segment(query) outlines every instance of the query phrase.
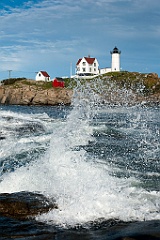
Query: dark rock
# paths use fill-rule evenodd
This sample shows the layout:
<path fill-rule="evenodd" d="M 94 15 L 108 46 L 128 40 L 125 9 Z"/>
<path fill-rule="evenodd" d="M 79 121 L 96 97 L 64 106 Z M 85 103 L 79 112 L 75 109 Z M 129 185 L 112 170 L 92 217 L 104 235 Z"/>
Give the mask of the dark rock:
<path fill-rule="evenodd" d="M 6 193 L 0 194 L 0 215 L 3 216 L 8 217 L 12 217 L 18 219 L 23 219 L 35 216 L 35 215 L 45 213 L 49 211 L 49 210 L 56 209 L 58 208 L 56 204 L 54 199 L 49 199 L 47 198 L 43 195 L 39 193 L 33 192 L 27 192 L 23 191 L 25 192 L 10 193 L 12 194 Z"/>
<path fill-rule="evenodd" d="M 5 139 L 5 135 L 4 137 L 3 135 L 0 131 L 0 140 L 4 140 Z"/>
<path fill-rule="evenodd" d="M 0 140 L 4 140 L 6 138 L 4 136 L 0 136 Z"/>

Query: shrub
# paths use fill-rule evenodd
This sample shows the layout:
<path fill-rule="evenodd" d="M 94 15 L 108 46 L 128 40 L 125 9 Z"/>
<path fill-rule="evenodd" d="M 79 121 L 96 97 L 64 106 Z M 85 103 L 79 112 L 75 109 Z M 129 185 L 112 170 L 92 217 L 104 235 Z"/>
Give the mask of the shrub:
<path fill-rule="evenodd" d="M 5 79 L 0 82 L 4 85 L 9 85 L 13 84 L 18 81 L 26 80 L 26 78 L 22 77 L 24 78 L 15 78 Z"/>

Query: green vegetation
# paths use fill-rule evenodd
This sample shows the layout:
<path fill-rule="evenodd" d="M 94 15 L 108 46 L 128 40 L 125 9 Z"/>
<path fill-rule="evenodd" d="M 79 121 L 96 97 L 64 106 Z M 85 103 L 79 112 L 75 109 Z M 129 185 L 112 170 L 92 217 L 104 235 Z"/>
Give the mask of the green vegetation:
<path fill-rule="evenodd" d="M 69 78 L 65 78 L 64 80 L 65 84 L 65 87 L 70 89 L 74 89 L 77 85 L 76 80 L 74 79 Z"/>
<path fill-rule="evenodd" d="M 26 78 L 12 78 L 8 79 L 5 79 L 0 82 L 4 85 L 10 85 L 15 83 L 16 82 L 23 81 L 21 80 L 26 80 Z"/>
<path fill-rule="evenodd" d="M 31 86 L 35 86 L 35 87 L 43 89 L 43 90 L 52 88 L 52 81 L 47 82 L 41 81 L 30 80 L 25 78 L 11 78 L 9 79 L 5 79 L 1 81 L 2 85 L 9 85 L 7 86 L 14 85 L 17 89 L 17 87 L 21 87 L 22 85 L 22 84 Z M 75 79 L 66 78 L 65 80 L 64 78 L 65 86 L 65 87 L 69 89 L 73 89 L 75 88 L 77 84 L 75 80 Z M 82 81 L 85 82 L 85 80 Z"/>
<path fill-rule="evenodd" d="M 98 77 L 101 81 L 101 86 L 106 89 L 116 88 L 117 89 L 130 89 L 134 92 L 138 92 L 144 95 L 152 94 L 156 93 L 160 93 L 160 79 L 159 79 L 157 74 L 153 73 L 145 74 L 146 73 L 131 72 L 123 71 L 121 72 L 110 72 L 105 74 Z M 65 80 L 65 86 L 68 88 L 74 88 L 77 84 L 77 80 L 75 79 L 69 79 L 69 78 Z M 92 83 L 92 81 L 94 86 L 94 78 L 87 79 L 83 78 L 79 78 L 78 80 L 79 84 L 85 85 L 86 81 L 88 83 Z"/>
<path fill-rule="evenodd" d="M 52 88 L 52 82 L 51 81 L 47 82 L 40 81 L 30 80 L 26 80 L 22 81 L 22 83 L 30 86 L 35 86 L 35 87 L 43 89 L 43 90 Z"/>
<path fill-rule="evenodd" d="M 31 80 L 24 78 L 9 78 L 11 79 L 6 79 L 1 82 L 3 86 L 4 85 L 13 85 L 17 88 L 22 86 L 22 84 L 24 85 L 35 86 L 35 87 L 43 89 L 43 90 L 52 88 L 52 83 L 51 81 L 47 82 L 39 81 Z"/>
<path fill-rule="evenodd" d="M 144 95 L 148 95 L 158 93 L 160 93 L 160 79 L 156 73 L 151 73 L 147 74 L 145 73 L 131 72 L 123 71 L 121 72 L 111 72 L 95 78 L 97 79 L 98 77 L 101 86 L 105 89 L 123 89 L 123 88 L 127 89 L 131 89 L 132 91 L 140 93 Z M 43 89 L 43 90 L 52 88 L 52 82 L 47 82 L 31 80 L 24 78 L 12 78 L 10 79 L 6 79 L 2 81 L 3 86 L 4 85 L 13 85 L 17 88 L 22 86 L 22 84 L 33 86 L 38 89 Z M 82 78 L 76 79 L 66 78 L 65 80 L 64 78 L 65 86 L 66 88 L 70 89 L 74 89 L 77 85 L 77 83 L 83 85 L 87 82 L 88 83 L 90 83 L 94 85 L 94 78 L 86 79 Z"/>
<path fill-rule="evenodd" d="M 160 93 L 160 79 L 159 79 L 157 74 L 155 73 L 144 74 L 146 73 L 130 72 L 124 71 L 122 72 L 111 72 L 101 76 L 102 81 L 103 79 L 104 86 L 105 84 L 109 85 L 111 83 L 118 88 L 122 89 L 123 88 L 127 89 L 131 89 L 132 91 L 141 93 L 145 95 L 151 94 Z"/>

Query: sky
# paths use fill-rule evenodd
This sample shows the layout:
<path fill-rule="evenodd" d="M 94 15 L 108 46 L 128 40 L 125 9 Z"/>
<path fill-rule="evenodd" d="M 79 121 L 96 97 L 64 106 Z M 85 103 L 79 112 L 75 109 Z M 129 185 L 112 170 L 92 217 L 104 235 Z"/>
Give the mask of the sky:
<path fill-rule="evenodd" d="M 35 79 L 36 73 L 42 70 L 47 71 L 51 78 L 68 76 L 75 73 L 75 69 L 78 59 L 89 55 L 98 59 L 100 68 L 111 67 L 111 52 L 116 45 L 121 52 L 121 71 L 130 71 L 146 73 L 155 72 L 160 75 L 160 0 L 76 0 L 0 0 L 0 80 L 10 77 L 23 77 Z"/>

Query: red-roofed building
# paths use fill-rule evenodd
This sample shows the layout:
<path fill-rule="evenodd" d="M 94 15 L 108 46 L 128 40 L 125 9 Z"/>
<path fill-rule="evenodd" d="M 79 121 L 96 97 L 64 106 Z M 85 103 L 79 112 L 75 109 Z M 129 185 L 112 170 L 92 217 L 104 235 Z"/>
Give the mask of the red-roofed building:
<path fill-rule="evenodd" d="M 59 77 L 56 77 L 52 82 L 52 86 L 56 88 L 60 88 L 58 87 L 64 88 L 65 86 L 64 79 Z"/>
<path fill-rule="evenodd" d="M 50 77 L 48 73 L 45 71 L 39 71 L 36 76 L 36 81 L 50 81 Z"/>
<path fill-rule="evenodd" d="M 87 57 L 80 58 L 77 62 L 76 67 L 76 74 L 79 75 L 94 75 L 99 74 L 99 64 L 96 58 L 92 58 L 89 56 Z"/>

